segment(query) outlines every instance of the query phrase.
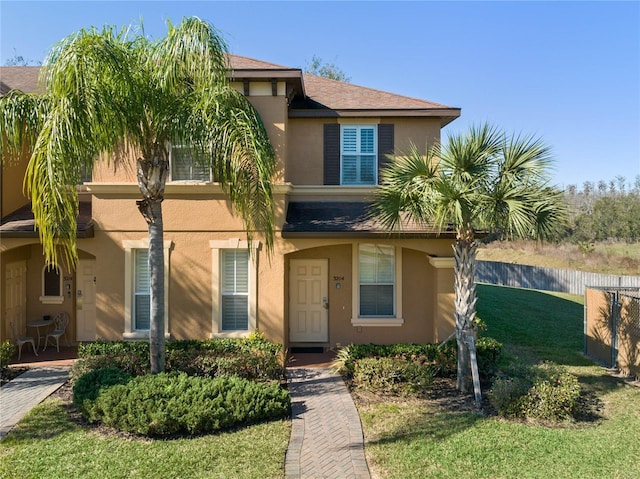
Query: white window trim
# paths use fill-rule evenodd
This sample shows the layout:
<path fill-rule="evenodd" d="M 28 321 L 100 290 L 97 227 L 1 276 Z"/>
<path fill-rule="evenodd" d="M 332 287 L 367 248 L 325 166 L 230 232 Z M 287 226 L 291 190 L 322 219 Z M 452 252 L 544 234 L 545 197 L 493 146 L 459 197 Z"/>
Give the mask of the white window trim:
<path fill-rule="evenodd" d="M 134 255 L 134 250 L 139 249 L 149 249 L 149 240 L 146 238 L 139 240 L 124 240 L 123 245 L 125 252 L 125 272 L 124 285 L 125 297 L 124 326 L 123 339 L 128 340 L 140 340 L 149 338 L 149 332 L 135 330 L 133 326 L 133 300 L 134 292 L 133 288 L 134 282 L 134 266 L 135 262 Z M 174 243 L 170 240 L 165 240 L 163 244 L 164 254 L 164 314 L 165 338 L 169 338 L 169 264 L 170 250 Z"/>
<path fill-rule="evenodd" d="M 378 184 L 378 124 L 340 124 L 340 185 L 345 186 L 374 186 Z M 343 133 L 345 128 L 357 128 L 358 132 L 357 138 L 359 143 L 360 139 L 359 133 L 362 128 L 372 129 L 374 133 L 373 143 L 374 147 L 374 152 L 370 155 L 374 157 L 373 173 L 374 177 L 372 183 L 350 183 L 346 184 L 343 182 L 344 168 L 343 158 L 345 154 L 343 147 Z M 351 155 L 362 156 L 361 152 L 351 153 Z"/>
<path fill-rule="evenodd" d="M 173 145 L 169 144 L 169 182 L 173 183 L 182 184 L 207 184 L 213 182 L 213 172 L 209 168 L 209 179 L 173 179 Z M 179 148 L 185 145 L 174 145 Z"/>
<path fill-rule="evenodd" d="M 212 331 L 211 338 L 238 338 L 247 337 L 249 334 L 257 329 L 257 287 L 258 265 L 258 254 L 261 244 L 259 241 L 252 241 L 251 246 L 254 251 L 249 253 L 249 291 L 248 295 L 249 311 L 249 321 L 248 330 L 244 331 L 223 331 L 221 317 L 221 273 L 220 269 L 221 263 L 221 254 L 222 250 L 242 249 L 246 251 L 249 247 L 248 241 L 234 238 L 226 240 L 212 240 L 209 242 L 212 253 Z"/>
<path fill-rule="evenodd" d="M 59 267 L 53 267 L 58 270 L 59 274 L 59 294 L 55 296 L 47 296 L 45 292 L 45 273 L 49 267 L 46 265 L 42 267 L 41 280 L 41 295 L 39 298 L 40 302 L 44 304 L 61 304 L 64 302 L 63 283 L 63 270 Z"/>
<path fill-rule="evenodd" d="M 364 317 L 360 317 L 360 303 L 359 264 L 359 247 L 361 243 L 357 242 L 352 245 L 352 308 L 353 316 L 351 319 L 352 326 L 381 327 L 398 327 L 404 325 L 404 320 L 402 314 L 402 247 L 395 245 L 395 283 L 394 306 L 395 316 L 391 317 L 372 317 L 368 316 Z M 362 244 L 371 244 L 371 242 L 362 242 Z"/>

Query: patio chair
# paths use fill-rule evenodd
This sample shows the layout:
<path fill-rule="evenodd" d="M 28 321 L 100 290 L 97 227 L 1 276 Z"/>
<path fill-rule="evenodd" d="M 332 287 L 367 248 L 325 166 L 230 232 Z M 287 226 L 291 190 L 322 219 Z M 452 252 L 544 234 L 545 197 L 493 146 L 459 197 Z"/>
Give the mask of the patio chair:
<path fill-rule="evenodd" d="M 10 325 L 14 339 L 19 350 L 18 360 L 22 359 L 21 358 L 21 351 L 23 344 L 27 343 L 31 343 L 35 356 L 39 356 L 37 354 L 34 338 L 29 336 L 20 336 L 17 332 L 16 325 L 12 322 L 10 322 Z"/>
<path fill-rule="evenodd" d="M 45 340 L 45 344 L 43 350 L 46 350 L 50 337 L 56 339 L 56 344 L 57 352 L 59 352 L 59 341 L 60 337 L 64 335 L 68 324 L 70 320 L 69 314 L 65 312 L 62 312 L 57 314 L 53 320 L 55 327 L 51 332 L 47 333 Z"/>

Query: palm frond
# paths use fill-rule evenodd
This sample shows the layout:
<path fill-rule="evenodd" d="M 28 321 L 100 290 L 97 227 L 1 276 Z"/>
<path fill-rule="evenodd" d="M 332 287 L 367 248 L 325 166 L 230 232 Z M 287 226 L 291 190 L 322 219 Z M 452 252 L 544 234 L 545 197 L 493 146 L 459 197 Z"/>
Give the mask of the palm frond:
<path fill-rule="evenodd" d="M 420 151 L 415 144 L 411 144 L 409 149 L 406 153 L 392 156 L 389 164 L 381 173 L 381 185 L 371 206 L 370 215 L 376 218 L 389 230 L 401 229 L 403 219 L 411 220 L 423 225 L 434 221 L 435 211 L 431 206 L 435 205 L 434 198 L 438 191 L 436 187 L 439 180 L 439 163 L 438 159 L 439 145 L 434 145 L 431 149 L 427 146 L 425 154 Z"/>
<path fill-rule="evenodd" d="M 273 247 L 274 227 L 273 221 L 274 209 L 272 186 L 276 165 L 276 156 L 261 118 L 246 97 L 229 86 L 222 86 L 203 91 L 200 100 L 192 105 L 191 115 L 181 130 L 177 132 L 199 151 L 200 157 L 208 160 L 213 171 L 214 177 L 220 183 L 230 199 L 236 211 L 245 223 L 249 240 L 256 231 L 263 232 L 268 251 Z"/>
<path fill-rule="evenodd" d="M 493 160 L 499 152 L 504 134 L 493 126 L 486 124 L 478 126 L 472 126 L 466 133 L 455 134 L 450 136 L 446 145 L 442 150 L 443 169 L 448 171 L 454 181 L 458 183 L 471 182 L 477 183 L 483 181 L 490 173 Z"/>
<path fill-rule="evenodd" d="M 228 62 L 227 57 L 228 48 L 221 35 L 211 24 L 196 17 L 189 17 L 183 19 L 179 25 L 175 26 L 168 21 L 168 34 L 154 45 L 147 61 L 151 64 L 150 68 L 155 70 L 159 81 L 158 86 L 162 91 L 167 92 L 172 96 L 177 92 L 186 94 L 193 89 L 197 90 L 224 85 L 227 81 Z"/>
<path fill-rule="evenodd" d="M 30 157 L 42 127 L 43 120 L 49 107 L 48 98 L 40 95 L 25 93 L 14 90 L 5 95 L 0 97 L 0 164 L 16 162 L 21 159 L 25 160 Z"/>

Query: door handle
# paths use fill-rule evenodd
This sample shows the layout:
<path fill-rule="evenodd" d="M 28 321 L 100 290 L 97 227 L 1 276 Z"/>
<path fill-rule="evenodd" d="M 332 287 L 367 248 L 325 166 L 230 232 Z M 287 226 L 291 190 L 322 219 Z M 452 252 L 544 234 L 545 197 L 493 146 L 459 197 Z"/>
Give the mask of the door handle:
<path fill-rule="evenodd" d="M 326 297 L 323 297 L 323 308 L 325 309 L 329 309 L 329 305 L 328 301 Z"/>

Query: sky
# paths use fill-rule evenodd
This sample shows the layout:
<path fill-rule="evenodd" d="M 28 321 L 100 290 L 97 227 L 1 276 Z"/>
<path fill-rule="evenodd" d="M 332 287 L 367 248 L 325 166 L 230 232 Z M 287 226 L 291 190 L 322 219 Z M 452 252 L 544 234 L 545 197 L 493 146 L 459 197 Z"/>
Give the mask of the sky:
<path fill-rule="evenodd" d="M 14 1 L 0 1 L 0 66 L 18 55 L 36 63 L 43 62 L 49 49 L 60 39 L 84 27 L 109 25 L 123 26 L 143 24 L 145 34 L 156 39 L 165 35 L 168 19 L 177 24 L 184 16 L 197 16 L 212 23 L 226 39 L 231 53 L 304 70 L 315 56 L 338 66 L 355 84 L 461 108 L 462 116 L 443 129 L 443 138 L 467 131 L 470 126 L 488 122 L 513 134 L 535 135 L 551 146 L 555 160 L 551 175 L 552 183 L 562 187 L 625 177 L 629 186 L 640 173 L 640 1 L 535 1 L 529 2 L 489 1 L 233 1 Z"/>

